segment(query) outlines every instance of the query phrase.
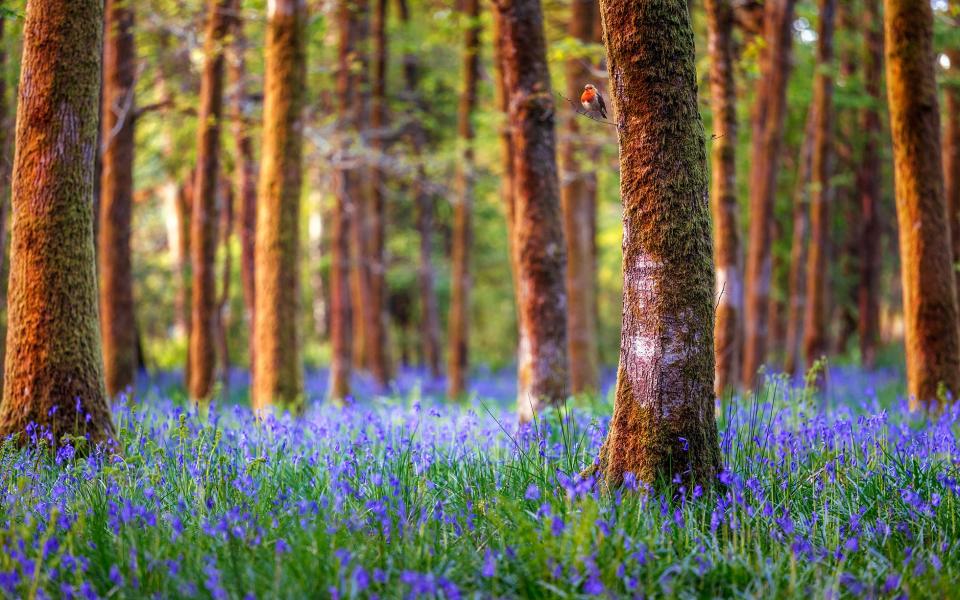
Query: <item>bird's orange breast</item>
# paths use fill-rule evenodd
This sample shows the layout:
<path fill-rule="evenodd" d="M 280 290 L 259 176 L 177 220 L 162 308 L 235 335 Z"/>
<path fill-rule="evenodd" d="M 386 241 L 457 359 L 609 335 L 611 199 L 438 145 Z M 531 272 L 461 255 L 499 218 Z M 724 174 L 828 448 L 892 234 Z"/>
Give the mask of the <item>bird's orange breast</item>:
<path fill-rule="evenodd" d="M 595 96 L 595 92 L 591 90 L 585 90 L 581 96 L 581 103 L 592 103 Z"/>

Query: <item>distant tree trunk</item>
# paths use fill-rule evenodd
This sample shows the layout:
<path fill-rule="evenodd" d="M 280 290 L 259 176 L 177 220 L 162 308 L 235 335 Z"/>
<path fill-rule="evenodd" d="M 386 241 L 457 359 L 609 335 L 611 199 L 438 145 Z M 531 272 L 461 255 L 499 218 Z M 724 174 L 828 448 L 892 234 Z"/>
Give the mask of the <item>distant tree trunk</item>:
<path fill-rule="evenodd" d="M 100 312 L 106 387 L 109 396 L 115 396 L 133 385 L 137 369 L 137 351 L 130 244 L 132 211 L 135 113 L 134 90 L 136 75 L 136 52 L 134 44 L 134 14 L 132 4 L 126 0 L 106 0 L 103 60 L 103 79 L 101 133 L 102 152 L 99 242 Z"/>
<path fill-rule="evenodd" d="M 190 263 L 190 218 L 194 196 L 193 171 L 187 174 L 184 182 L 177 185 L 177 192 L 175 200 L 175 216 L 178 235 L 175 244 L 177 276 L 178 280 L 175 295 L 175 317 L 177 329 L 189 339 L 189 334 L 191 314 L 190 305 L 191 290 Z"/>
<path fill-rule="evenodd" d="M 254 365 L 254 408 L 262 409 L 274 404 L 299 408 L 302 402 L 303 381 L 298 324 L 299 296 L 299 221 L 302 168 L 303 107 L 306 84 L 306 9 L 304 0 L 273 0 L 269 5 L 265 68 L 263 146 L 259 185 L 256 231 L 255 273 L 257 293 L 255 299 L 254 345 L 257 349 Z"/>
<path fill-rule="evenodd" d="M 32 0 L 26 4 L 20 81 L 31 83 L 20 87 L 17 123 L 17 151 L 13 170 L 11 266 L 9 285 L 9 321 L 3 402 L 0 406 L 0 438 L 19 433 L 19 443 L 31 443 L 24 435 L 29 424 L 48 429 L 55 443 L 66 433 L 85 435 L 93 442 L 111 438 L 114 432 L 105 388 L 98 316 L 92 204 L 97 133 L 103 14 L 100 0 Z"/>
<path fill-rule="evenodd" d="M 736 167 L 735 152 L 737 135 L 736 90 L 734 71 L 733 28 L 733 9 L 730 0 L 706 0 L 710 62 L 710 97 L 713 116 L 711 206 L 715 229 L 714 246 L 717 304 L 714 335 L 715 365 L 715 393 L 718 397 L 737 386 L 739 372 L 743 295 L 736 187 Z"/>
<path fill-rule="evenodd" d="M 8 197 L 10 181 L 10 157 L 11 133 L 15 129 L 9 114 L 9 106 L 6 77 L 0 77 L 0 365 L 4 363 L 7 316 L 7 243 Z M 0 73 L 6 73 L 7 60 L 5 26 L 7 18 L 0 14 Z M 2 397 L 3 369 L 0 367 L 0 397 Z"/>
<path fill-rule="evenodd" d="M 228 336 L 229 324 L 227 320 L 230 295 L 230 284 L 232 276 L 232 251 L 230 242 L 233 229 L 234 209 L 234 194 L 228 180 L 224 176 L 220 185 L 220 192 L 222 199 L 222 208 L 220 226 L 220 234 L 223 257 L 223 262 L 221 270 L 221 286 L 217 302 L 215 316 L 215 326 L 219 377 L 224 397 L 229 397 L 230 377 L 230 362 Z"/>
<path fill-rule="evenodd" d="M 413 189 L 416 212 L 416 228 L 420 237 L 419 251 L 418 280 L 420 291 L 421 323 L 421 339 L 425 364 L 434 378 L 439 377 L 441 372 L 440 321 L 435 288 L 435 275 L 432 259 L 435 201 L 432 193 L 429 189 L 423 155 L 427 140 L 427 133 L 421 121 L 421 116 L 425 107 L 419 90 L 420 80 L 420 59 L 413 53 L 407 53 L 403 58 L 405 79 L 414 114 L 411 120 L 410 140 L 417 165 L 414 176 Z M 399 2 L 401 20 L 406 26 L 410 21 L 411 15 L 406 0 Z"/>
<path fill-rule="evenodd" d="M 833 191 L 831 186 L 832 168 L 831 146 L 833 142 L 833 74 L 831 70 L 834 58 L 834 39 L 836 7 L 837 0 L 818 0 L 819 16 L 816 56 L 816 74 L 814 80 L 814 94 L 812 110 L 815 116 L 814 136 L 811 169 L 812 180 L 811 193 L 811 232 L 806 275 L 806 289 L 808 297 L 804 322 L 804 349 L 805 363 L 807 370 L 827 352 L 829 347 L 828 334 L 829 325 L 828 292 L 829 277 L 827 260 L 830 242 L 830 206 L 833 200 Z"/>
<path fill-rule="evenodd" d="M 498 5 L 502 37 L 504 84 L 511 94 L 508 105 L 513 153 L 514 249 L 517 261 L 519 289 L 519 324 L 522 342 L 518 362 L 518 412 L 521 422 L 530 421 L 543 407 L 566 400 L 570 389 L 567 351 L 565 271 L 566 256 L 562 225 L 555 148 L 554 119 L 556 108 L 551 91 L 545 48 L 543 17 L 539 0 L 505 0 Z"/>
<path fill-rule="evenodd" d="M 714 413 L 713 300 L 714 285 L 704 130 L 698 111 L 693 30 L 683 0 L 601 0 L 614 110 L 618 120 L 621 184 L 624 212 L 623 269 L 623 324 L 614 411 L 602 461 L 608 485 L 619 486 L 628 471 L 649 484 L 679 476 L 690 490 L 693 484 L 710 486 L 722 464 Z"/>
<path fill-rule="evenodd" d="M 872 101 L 860 111 L 860 130 L 865 139 L 857 175 L 857 187 L 859 191 L 860 210 L 859 239 L 858 329 L 861 359 L 864 367 L 872 369 L 875 365 L 877 340 L 879 336 L 879 286 L 881 262 L 879 243 L 883 228 L 881 222 L 881 178 L 882 174 L 878 149 L 883 140 L 879 108 L 882 104 L 883 50 L 884 43 L 880 11 L 880 0 L 864 0 L 863 29 L 866 41 L 863 57 L 863 72 L 865 89 Z M 960 109 L 958 104 L 954 117 Z"/>
<path fill-rule="evenodd" d="M 469 365 L 470 294 L 471 288 L 470 260 L 472 241 L 472 212 L 474 173 L 474 130 L 472 121 L 477 102 L 477 91 L 479 71 L 479 39 L 480 33 L 479 14 L 479 0 L 467 0 L 462 14 L 468 21 L 464 42 L 463 71 L 463 83 L 458 112 L 458 132 L 463 148 L 457 167 L 457 196 L 454 212 L 452 267 L 452 293 L 449 323 L 448 397 L 455 398 L 463 396 L 466 391 L 466 381 Z"/>
<path fill-rule="evenodd" d="M 752 117 L 752 135 L 750 165 L 750 212 L 749 241 L 746 272 L 742 382 L 747 389 L 755 384 L 758 371 L 766 359 L 769 322 L 768 308 L 772 274 L 772 251 L 774 220 L 773 212 L 786 106 L 786 89 L 791 69 L 792 30 L 795 0 L 767 0 L 764 6 L 764 32 L 765 44 L 761 57 L 761 70 Z"/>
<path fill-rule="evenodd" d="M 247 82 L 247 73 L 245 57 L 247 42 L 244 32 L 243 21 L 239 17 L 234 21 L 235 27 L 228 66 L 229 80 L 232 88 L 231 109 L 232 133 L 235 139 L 237 151 L 235 170 L 235 182 L 239 203 L 239 233 L 241 252 L 241 281 L 250 334 L 249 341 L 251 370 L 255 360 L 254 329 L 255 313 L 255 241 L 257 206 L 257 188 L 258 166 L 255 159 L 254 142 L 246 119 L 251 113 Z"/>
<path fill-rule="evenodd" d="M 958 314 L 956 284 L 951 261 L 952 253 L 947 209 L 944 197 L 940 141 L 940 123 L 932 44 L 933 24 L 932 7 L 928 0 L 885 0 L 885 25 L 887 86 L 894 154 L 894 170 L 900 246 L 908 388 L 912 409 L 921 409 L 929 403 L 936 404 L 944 390 L 956 396 L 960 389 L 960 335 L 957 322 Z"/>
<path fill-rule="evenodd" d="M 814 134 L 814 129 L 817 122 L 813 106 L 808 111 L 801 150 L 798 162 L 796 183 L 793 194 L 792 233 L 788 287 L 788 311 L 785 347 L 784 372 L 791 375 L 797 375 L 802 369 L 804 318 L 806 310 L 806 276 L 810 218 L 809 211 L 810 205 L 809 200 Z"/>
<path fill-rule="evenodd" d="M 386 231 L 385 196 L 386 176 L 381 164 L 386 158 L 387 144 L 385 140 L 387 123 L 386 82 L 388 54 L 388 40 L 386 31 L 388 12 L 388 0 L 376 0 L 373 21 L 373 76 L 371 90 L 371 111 L 370 120 L 372 131 L 370 142 L 374 157 L 374 161 L 369 173 L 371 185 L 368 220 L 368 256 L 369 298 L 368 337 L 372 342 L 367 350 L 368 368 L 381 389 L 385 389 L 392 377 L 387 306 L 386 263 L 385 249 Z"/>
<path fill-rule="evenodd" d="M 235 0 L 209 0 L 207 7 L 207 18 L 204 47 L 204 62 L 198 118 L 198 150 L 191 223 L 192 293 L 189 358 L 190 364 L 188 390 L 193 401 L 206 401 L 210 395 L 216 363 L 215 330 L 216 287 L 215 282 L 215 258 L 217 243 L 218 208 L 216 196 L 219 172 L 220 133 L 223 99 L 224 54 L 223 45 L 231 26 Z"/>
<path fill-rule="evenodd" d="M 952 231 L 953 259 L 958 285 L 960 285 L 960 269 L 956 269 L 960 261 L 960 46 L 955 46 L 948 49 L 946 53 L 950 61 L 950 68 L 946 75 L 944 86 L 945 110 L 946 120 L 943 143 L 943 163 L 945 194 Z M 952 21 L 957 29 L 960 29 L 960 0 L 951 0 L 948 7 L 953 17 Z"/>
<path fill-rule="evenodd" d="M 350 282 L 350 233 L 360 195 L 360 176 L 356 164 L 355 146 L 360 107 L 357 102 L 336 102 L 337 117 L 340 134 L 337 153 L 334 158 L 334 176 L 335 186 L 332 222 L 331 265 L 331 358 L 329 396 L 334 403 L 342 404 L 350 394 L 350 381 L 352 369 L 352 355 L 353 323 Z M 339 0 L 336 17 L 338 30 L 338 66 L 336 92 L 337 98 L 353 98 L 356 88 L 356 77 L 351 70 L 358 35 L 357 16 L 361 0 Z"/>
<path fill-rule="evenodd" d="M 590 185 L 593 174 L 588 154 L 579 125 L 580 116 L 575 109 L 564 106 L 566 133 L 560 144 L 561 180 L 560 195 L 567 255 L 566 290 L 568 300 L 567 309 L 568 344 L 571 384 L 573 393 L 595 392 L 599 385 L 599 362 L 597 342 L 596 277 L 594 249 L 595 232 L 596 188 Z M 584 44 L 592 43 L 594 34 L 594 0 L 574 0 L 568 35 Z M 567 94 L 574 99 L 579 98 L 584 85 L 591 82 L 592 77 L 588 62 L 579 57 L 568 60 L 566 66 Z"/>

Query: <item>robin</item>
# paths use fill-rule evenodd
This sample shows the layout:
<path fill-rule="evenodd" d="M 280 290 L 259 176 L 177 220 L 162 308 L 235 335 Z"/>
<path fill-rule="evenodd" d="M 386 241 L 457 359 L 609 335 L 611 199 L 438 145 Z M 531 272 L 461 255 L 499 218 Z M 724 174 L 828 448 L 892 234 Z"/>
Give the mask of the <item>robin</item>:
<path fill-rule="evenodd" d="M 582 106 L 590 113 L 599 114 L 603 119 L 607 119 L 607 115 L 605 103 L 603 98 L 595 86 L 591 84 L 587 84 L 580 98 Z"/>

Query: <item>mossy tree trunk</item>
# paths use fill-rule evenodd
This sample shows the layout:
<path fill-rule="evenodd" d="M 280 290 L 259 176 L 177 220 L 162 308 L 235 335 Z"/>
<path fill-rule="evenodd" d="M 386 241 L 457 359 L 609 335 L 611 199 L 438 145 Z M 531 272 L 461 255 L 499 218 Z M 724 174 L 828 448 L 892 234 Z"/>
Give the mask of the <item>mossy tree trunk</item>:
<path fill-rule="evenodd" d="M 750 196 L 749 244 L 747 250 L 744 319 L 743 359 L 741 379 L 743 386 L 749 388 L 755 384 L 757 375 L 767 356 L 768 336 L 771 326 L 769 311 L 772 280 L 772 251 L 774 227 L 774 203 L 786 108 L 786 90 L 791 68 L 791 53 L 795 0 L 767 0 L 764 5 L 763 28 L 764 43 L 760 60 L 760 76 L 752 118 L 752 133 L 749 182 Z"/>
<path fill-rule="evenodd" d="M 710 65 L 710 96 L 714 128 L 711 145 L 712 174 L 711 189 L 711 210 L 714 222 L 714 251 L 717 303 L 714 335 L 715 367 L 715 393 L 718 397 L 738 386 L 741 345 L 741 324 L 743 300 L 743 284 L 739 228 L 737 214 L 739 209 L 736 192 L 736 148 L 737 130 L 735 68 L 733 41 L 734 13 L 730 0 L 706 0 Z"/>
<path fill-rule="evenodd" d="M 114 435 L 105 389 L 98 314 L 92 202 L 97 136 L 103 14 L 100 0 L 32 0 L 26 5 L 17 124 L 16 154 L 13 171 L 11 265 L 9 284 L 9 321 L 3 402 L 0 406 L 0 436 L 25 433 L 29 424 L 47 428 L 56 442 L 69 433 L 85 435 L 93 441 L 102 441 Z"/>
<path fill-rule="evenodd" d="M 955 276 L 953 272 L 951 238 L 944 194 L 940 139 L 940 119 L 934 65 L 932 8 L 928 0 L 885 0 L 885 24 L 887 89 L 894 154 L 895 187 L 900 247 L 908 389 L 912 409 L 918 409 L 935 402 L 947 391 L 955 396 L 960 390 L 960 337 Z"/>
<path fill-rule="evenodd" d="M 471 282 L 470 261 L 472 241 L 472 216 L 474 173 L 474 142 L 475 134 L 472 120 L 477 103 L 480 50 L 479 0 L 466 0 L 462 15 L 467 22 L 464 39 L 463 82 L 458 110 L 458 132 L 462 149 L 456 176 L 457 193 L 454 210 L 451 287 L 452 291 L 449 324 L 448 396 L 452 398 L 462 397 L 466 391 L 466 381 L 469 368 L 469 345 Z"/>
<path fill-rule="evenodd" d="M 599 385 L 599 363 L 597 339 L 596 273 L 595 254 L 596 194 L 595 173 L 590 162 L 590 148 L 580 127 L 581 117 L 574 108 L 563 105 L 565 133 L 560 143 L 560 195 L 567 255 L 566 288 L 568 302 L 567 309 L 568 347 L 572 393 L 595 392 Z M 570 37 L 586 45 L 593 41 L 595 13 L 595 3 L 591 0 L 573 0 L 568 31 Z M 574 57 L 566 62 L 567 95 L 573 99 L 578 99 L 585 85 L 593 80 L 589 62 L 581 57 Z M 583 121 L 588 124 L 597 125 L 588 120 Z"/>
<path fill-rule="evenodd" d="M 105 7 L 101 125 L 102 160 L 100 194 L 99 259 L 101 328 L 107 393 L 114 397 L 134 384 L 137 367 L 137 350 L 130 243 L 133 193 L 134 136 L 135 114 L 134 89 L 136 74 L 136 54 L 134 38 L 134 9 L 130 0 L 107 0 Z"/>
<path fill-rule="evenodd" d="M 235 0 L 208 0 L 204 47 L 204 60 L 198 117 L 197 161 L 191 219 L 191 235 L 192 291 L 188 381 L 189 396 L 195 401 L 207 401 L 211 393 L 216 365 L 215 314 L 217 298 L 215 279 L 215 258 L 217 243 L 218 210 L 216 195 L 219 176 L 220 133 L 223 108 L 224 46 L 235 11 Z"/>
<path fill-rule="evenodd" d="M 694 36 L 684 0 L 600 0 L 618 131 L 624 223 L 623 252 L 623 324 L 614 411 L 604 453 L 606 482 L 618 487 L 628 472 L 649 484 L 679 476 L 685 485 L 711 485 L 722 464 L 714 413 L 713 294 L 714 288 L 705 140 L 697 103 Z"/>
<path fill-rule="evenodd" d="M 883 212 L 881 190 L 882 176 L 879 149 L 885 140 L 881 124 L 880 108 L 883 104 L 882 90 L 883 64 L 883 34 L 880 11 L 880 0 L 864 0 L 863 28 L 865 39 L 863 58 L 863 73 L 865 89 L 872 101 L 861 109 L 859 119 L 861 131 L 865 138 L 857 172 L 857 184 L 860 208 L 859 229 L 859 276 L 857 289 L 858 305 L 858 330 L 861 360 L 864 367 L 873 368 L 876 358 L 876 350 L 879 333 L 879 285 L 881 265 L 880 240 L 884 228 L 881 220 Z"/>
<path fill-rule="evenodd" d="M 829 347 L 828 334 L 830 323 L 828 296 L 828 255 L 830 243 L 830 208 L 833 201 L 831 146 L 833 142 L 833 87 L 834 35 L 837 0 L 818 0 L 819 20 L 817 36 L 816 61 L 812 110 L 815 116 L 811 169 L 812 179 L 810 203 L 811 227 L 810 244 L 807 258 L 806 279 L 807 302 L 804 323 L 804 349 L 805 365 L 808 369 L 827 352 Z"/>
<path fill-rule="evenodd" d="M 521 421 L 528 421 L 545 406 L 565 401 L 570 392 L 567 346 L 565 270 L 566 256 L 561 217 L 554 124 L 556 105 L 551 91 L 545 44 L 542 8 L 539 0 L 505 0 L 498 5 L 502 40 L 504 84 L 509 92 L 508 115 L 513 153 L 513 239 L 519 283 L 519 326 L 522 331 L 518 362 L 518 413 Z"/>
<path fill-rule="evenodd" d="M 298 324 L 299 294 L 299 221 L 302 169 L 303 104 L 306 85 L 306 9 L 304 0 L 274 0 L 269 5 L 266 47 L 263 142 L 260 172 L 256 229 L 256 280 L 254 344 L 257 349 L 254 365 L 254 408 L 264 408 L 274 404 L 296 408 L 302 401 L 303 381 Z"/>

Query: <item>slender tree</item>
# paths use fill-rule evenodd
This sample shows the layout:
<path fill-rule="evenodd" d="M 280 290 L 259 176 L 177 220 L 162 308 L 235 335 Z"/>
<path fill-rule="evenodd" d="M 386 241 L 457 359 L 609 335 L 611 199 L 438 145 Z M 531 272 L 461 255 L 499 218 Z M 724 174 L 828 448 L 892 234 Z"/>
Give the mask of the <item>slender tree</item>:
<path fill-rule="evenodd" d="M 105 29 L 104 33 L 101 141 L 102 148 L 100 197 L 99 258 L 101 328 L 107 393 L 112 396 L 124 391 L 134 383 L 137 365 L 136 334 L 130 244 L 133 190 L 134 132 L 135 114 L 134 87 L 136 75 L 136 54 L 134 42 L 134 9 L 130 0 L 107 0 L 105 6 Z"/>
<path fill-rule="evenodd" d="M 300 356 L 298 324 L 299 292 L 299 219 L 302 173 L 302 114 L 306 74 L 305 46 L 306 0 L 274 0 L 269 5 L 266 47 L 263 144 L 256 229 L 256 280 L 254 344 L 257 348 L 254 366 L 254 407 L 263 408 L 275 403 L 288 406 L 295 405 L 302 400 L 303 376 Z"/>
<path fill-rule="evenodd" d="M 739 230 L 737 221 L 736 170 L 735 152 L 737 133 L 736 98 L 733 39 L 734 12 L 730 0 L 706 0 L 710 64 L 710 97 L 713 116 L 711 206 L 714 223 L 714 257 L 716 272 L 717 305 L 714 338 L 716 362 L 715 369 L 715 393 L 719 396 L 737 385 L 739 374 L 741 331 L 741 316 L 743 296 Z"/>
<path fill-rule="evenodd" d="M 0 366 L 4 362 L 7 315 L 7 288 L 5 284 L 7 277 L 7 225 L 9 208 L 7 199 L 10 185 L 10 171 L 11 163 L 10 159 L 11 133 L 14 128 L 9 113 L 9 104 L 6 77 L 1 75 L 6 73 L 7 63 L 7 54 L 6 49 L 7 35 L 5 31 L 7 19 L 6 15 L 0 14 Z M 2 390 L 2 369 L 0 369 L 0 390 Z"/>
<path fill-rule="evenodd" d="M 934 66 L 932 6 L 927 0 L 884 0 L 887 90 L 894 155 L 894 173 L 900 247 L 908 389 L 912 409 L 919 409 L 942 398 L 944 391 L 956 396 L 960 388 L 960 333 L 957 322 L 958 315 L 956 283 L 953 273 L 950 231 L 944 194 L 940 141 L 940 122 Z"/>
<path fill-rule="evenodd" d="M 219 379 L 225 393 L 229 393 L 230 381 L 230 369 L 231 363 L 229 351 L 228 336 L 229 325 L 228 318 L 228 307 L 230 298 L 233 256 L 231 242 L 233 230 L 234 210 L 234 193 L 229 181 L 225 175 L 221 178 L 219 189 L 221 208 L 219 230 L 223 259 L 220 271 L 220 291 L 216 303 L 214 327 L 216 338 Z"/>
<path fill-rule="evenodd" d="M 469 338 L 471 278 L 470 269 L 470 251 L 472 243 L 472 215 L 474 168 L 474 129 L 472 121 L 477 102 L 477 90 L 479 71 L 479 39 L 480 35 L 479 10 L 479 0 L 467 0 L 462 14 L 468 21 L 464 39 L 463 82 L 458 112 L 458 134 L 463 147 L 457 171 L 457 195 L 454 211 L 452 266 L 452 294 L 449 323 L 448 395 L 453 398 L 461 397 L 466 391 L 466 378 L 469 367 Z"/>
<path fill-rule="evenodd" d="M 218 239 L 217 235 L 218 213 L 216 193 L 219 174 L 220 134 L 223 104 L 224 44 L 235 12 L 235 0 L 208 0 L 204 47 L 204 64 L 201 82 L 200 108 L 198 114 L 197 161 L 191 219 L 191 235 L 192 291 L 188 383 L 190 397 L 195 401 L 207 400 L 210 395 L 216 366 L 215 313 L 217 297 L 215 281 L 215 256 Z"/>
<path fill-rule="evenodd" d="M 791 69 L 792 30 L 795 0 L 768 0 L 764 5 L 763 28 L 764 44 L 760 61 L 761 66 L 752 118 L 752 135 L 750 161 L 750 218 L 746 273 L 742 382 L 745 387 L 751 387 L 755 382 L 758 371 L 766 359 L 768 330 L 770 326 L 768 310 L 772 273 L 772 246 L 774 226 L 773 211 L 786 108 L 786 89 Z"/>
<path fill-rule="evenodd" d="M 944 186 L 946 201 L 949 212 L 952 232 L 953 256 L 954 268 L 960 263 L 960 44 L 947 49 L 946 54 L 950 62 L 950 68 L 946 74 L 944 87 L 945 113 L 946 119 L 943 142 L 943 158 Z M 948 6 L 955 27 L 960 28 L 960 0 L 951 0 Z M 960 270 L 956 270 L 958 285 L 960 285 Z"/>
<path fill-rule="evenodd" d="M 519 321 L 521 345 L 518 361 L 518 412 L 521 421 L 527 421 L 546 405 L 562 401 L 570 394 L 567 351 L 565 270 L 566 256 L 560 211 L 559 188 L 555 151 L 554 117 L 556 108 L 552 94 L 546 57 L 542 10 L 539 0 L 506 0 L 498 4 L 503 49 L 502 53 L 504 84 L 511 94 L 508 104 L 511 141 L 514 149 L 512 178 L 514 208 L 513 239 L 519 286 Z"/>
<path fill-rule="evenodd" d="M 360 175 L 357 169 L 354 144 L 360 112 L 360 104 L 355 102 L 338 102 L 336 106 L 341 138 L 338 142 L 339 150 L 334 159 L 334 204 L 332 215 L 330 317 L 332 355 L 328 394 L 333 402 L 342 403 L 350 393 L 350 380 L 352 369 L 352 316 L 350 278 L 350 233 L 361 191 Z M 351 70 L 358 34 L 358 12 L 362 9 L 361 0 L 339 0 L 336 17 L 338 32 L 338 68 L 335 94 L 340 98 L 353 98 L 356 87 L 356 74 Z"/>
<path fill-rule="evenodd" d="M 860 129 L 865 139 L 857 172 L 857 184 L 860 207 L 859 238 L 858 331 L 862 364 L 868 369 L 875 365 L 879 323 L 880 236 L 883 229 L 881 218 L 881 169 L 878 147 L 883 141 L 880 112 L 882 104 L 883 38 L 880 10 L 880 0 L 864 0 L 863 27 L 865 38 L 863 57 L 863 71 L 865 88 L 872 101 L 860 110 Z"/>
<path fill-rule="evenodd" d="M 705 141 L 697 103 L 694 37 L 684 0 L 601 0 L 614 108 L 617 116 L 624 222 L 623 257 L 623 321 L 614 413 L 601 462 L 609 485 L 619 486 L 628 472 L 651 485 L 661 478 L 668 482 L 678 475 L 685 484 L 710 485 L 721 467 L 721 457 L 714 414 L 713 312 L 714 272 L 712 258 Z"/>
<path fill-rule="evenodd" d="M 596 186 L 592 184 L 596 176 L 589 162 L 590 148 L 580 127 L 581 115 L 565 106 L 564 124 L 566 131 L 560 142 L 561 187 L 560 195 L 567 254 L 566 290 L 568 299 L 567 310 L 568 346 L 572 392 L 579 393 L 596 391 L 599 385 L 599 364 L 597 332 L 595 237 Z M 583 44 L 592 43 L 594 31 L 595 2 L 591 0 L 573 0 L 568 34 Z M 567 92 L 570 98 L 578 99 L 584 86 L 592 81 L 590 65 L 582 56 L 568 59 L 566 66 Z"/>
<path fill-rule="evenodd" d="M 103 13 L 100 0 L 30 0 L 26 6 L 20 81 L 30 83 L 20 87 L 17 121 L 16 157 L 13 169 L 11 267 L 9 283 L 9 320 L 3 401 L 0 405 L 0 436 L 25 433 L 30 424 L 47 429 L 57 443 L 67 433 L 86 435 L 94 442 L 113 437 L 113 427 L 106 397 L 98 316 L 92 202 L 97 135 Z"/>
<path fill-rule="evenodd" d="M 812 109 L 815 119 L 811 169 L 812 179 L 810 206 L 811 235 L 806 274 L 806 289 L 808 297 L 804 322 L 804 348 L 805 364 L 808 369 L 828 351 L 828 341 L 829 315 L 827 293 L 829 281 L 827 259 L 830 241 L 830 207 L 833 197 L 831 182 L 832 170 L 831 146 L 833 142 L 833 74 L 831 70 L 834 57 L 834 35 L 837 0 L 818 0 L 819 16 L 816 56 L 816 72 L 814 80 L 814 96 Z"/>

